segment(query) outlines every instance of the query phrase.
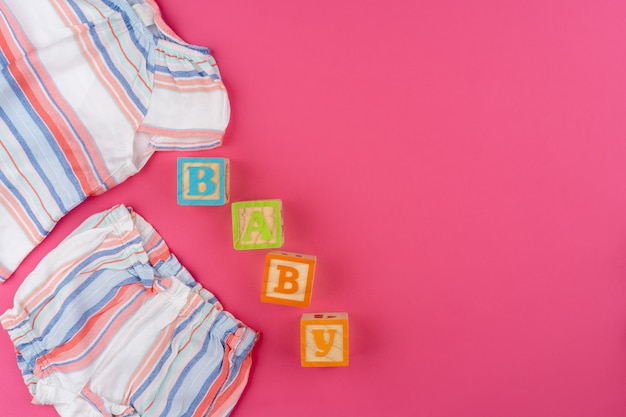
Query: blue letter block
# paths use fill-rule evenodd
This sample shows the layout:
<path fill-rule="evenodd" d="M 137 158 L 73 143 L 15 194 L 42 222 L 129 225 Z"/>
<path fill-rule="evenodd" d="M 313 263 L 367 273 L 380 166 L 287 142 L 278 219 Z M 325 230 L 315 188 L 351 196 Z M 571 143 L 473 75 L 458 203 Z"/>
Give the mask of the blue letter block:
<path fill-rule="evenodd" d="M 223 158 L 178 158 L 178 204 L 185 205 L 225 205 L 229 199 L 229 170 L 230 166 L 229 159 Z"/>

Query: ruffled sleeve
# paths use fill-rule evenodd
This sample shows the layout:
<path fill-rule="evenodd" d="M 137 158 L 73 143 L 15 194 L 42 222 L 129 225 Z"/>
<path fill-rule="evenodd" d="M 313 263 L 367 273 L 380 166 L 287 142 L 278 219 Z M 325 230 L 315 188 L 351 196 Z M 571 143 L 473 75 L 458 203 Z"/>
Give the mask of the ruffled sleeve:
<path fill-rule="evenodd" d="M 191 50 L 170 42 L 157 43 L 156 50 L 152 98 L 143 122 L 138 129 L 138 134 L 146 135 L 151 147 L 156 150 L 195 150 L 212 148 L 220 145 L 230 117 L 230 108 L 227 92 L 221 79 L 215 60 L 208 52 Z"/>

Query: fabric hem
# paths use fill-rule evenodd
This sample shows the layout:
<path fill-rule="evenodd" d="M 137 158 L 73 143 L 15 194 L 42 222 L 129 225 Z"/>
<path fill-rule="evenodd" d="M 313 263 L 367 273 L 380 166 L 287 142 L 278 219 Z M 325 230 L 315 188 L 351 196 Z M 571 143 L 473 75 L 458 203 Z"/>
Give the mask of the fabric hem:
<path fill-rule="evenodd" d="M 229 415 L 237 403 L 247 385 L 248 380 L 251 367 L 251 353 L 259 338 L 260 334 L 246 325 L 239 327 L 233 335 L 232 339 L 227 341 L 227 345 L 232 349 L 229 353 L 230 360 L 228 373 L 225 380 L 219 389 L 213 401 L 209 411 L 206 417 L 225 417 Z"/>
<path fill-rule="evenodd" d="M 34 401 L 37 396 L 39 383 L 45 378 L 50 380 L 48 385 L 58 386 L 59 385 L 53 373 L 49 373 L 47 369 L 52 364 L 44 357 L 45 351 L 41 344 L 33 334 L 23 334 L 18 329 L 27 325 L 34 329 L 30 317 L 27 317 L 17 325 L 10 327 L 5 322 L 10 318 L 18 319 L 19 317 L 11 309 L 0 315 L 0 325 L 8 334 L 15 351 L 17 357 L 21 357 L 22 361 L 18 363 L 23 379 L 31 394 Z M 41 372 L 36 372 L 35 367 L 29 365 L 36 362 L 37 360 L 41 366 Z M 19 351 L 19 345 L 29 344 L 29 351 Z M 46 398 L 39 398 L 38 403 Z"/>
<path fill-rule="evenodd" d="M 2 285 L 4 283 L 11 277 L 12 273 L 12 272 L 0 265 L 0 285 Z"/>

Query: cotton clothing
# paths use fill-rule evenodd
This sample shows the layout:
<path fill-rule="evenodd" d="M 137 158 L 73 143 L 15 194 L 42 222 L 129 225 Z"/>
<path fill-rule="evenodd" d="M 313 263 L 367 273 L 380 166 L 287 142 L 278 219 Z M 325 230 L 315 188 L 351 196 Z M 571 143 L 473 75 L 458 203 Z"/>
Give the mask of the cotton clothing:
<path fill-rule="evenodd" d="M 250 354 L 258 334 L 224 310 L 214 295 L 199 285 L 179 262 L 156 231 L 139 215 L 121 205 L 90 217 L 43 260 L 26 279 L 16 294 L 14 307 L 0 317 L 0 321 L 14 343 L 23 378 L 37 404 L 53 404 L 62 417 L 140 416 L 145 417 L 228 416 L 246 385 L 251 361 Z"/>
<path fill-rule="evenodd" d="M 60 218 L 89 196 L 103 193 L 139 171 L 155 150 L 186 149 L 204 149 L 219 146 L 230 115 L 228 97 L 215 62 L 208 49 L 184 43 L 162 20 L 157 4 L 151 0 L 0 0 L 0 282 L 6 281 L 23 259 L 52 229 Z"/>

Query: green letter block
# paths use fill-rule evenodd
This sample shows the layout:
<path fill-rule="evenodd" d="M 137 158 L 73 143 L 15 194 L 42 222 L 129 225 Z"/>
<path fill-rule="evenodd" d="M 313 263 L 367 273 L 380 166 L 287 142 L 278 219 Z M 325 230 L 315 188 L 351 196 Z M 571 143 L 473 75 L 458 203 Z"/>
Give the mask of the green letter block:
<path fill-rule="evenodd" d="M 282 246 L 284 241 L 283 235 L 282 214 L 282 204 L 281 200 L 261 200 L 257 201 L 236 202 L 232 204 L 232 217 L 234 248 L 238 250 L 242 250 L 272 248 L 278 248 Z"/>

